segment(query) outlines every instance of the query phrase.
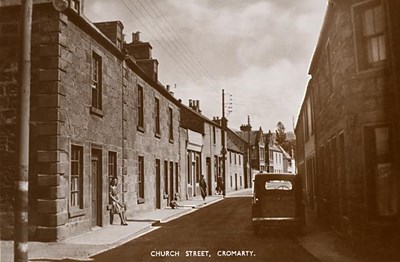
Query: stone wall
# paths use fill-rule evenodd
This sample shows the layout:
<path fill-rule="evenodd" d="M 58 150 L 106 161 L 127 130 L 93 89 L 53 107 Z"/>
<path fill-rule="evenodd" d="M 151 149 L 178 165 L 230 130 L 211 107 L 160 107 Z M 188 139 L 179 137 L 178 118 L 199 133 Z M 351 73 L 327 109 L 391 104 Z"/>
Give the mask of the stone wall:
<path fill-rule="evenodd" d="M 0 167 L 0 221 L 2 236 L 5 238 L 12 238 L 12 228 L 10 228 L 14 220 L 13 214 L 14 188 L 14 182 L 17 176 L 16 159 L 16 117 L 17 95 L 18 55 L 19 51 L 18 47 L 15 43 L 19 43 L 19 24 L 14 15 L 19 10 L 16 8 L 4 8 L 0 10 L 0 52 L 1 56 L 0 63 Z"/>
<path fill-rule="evenodd" d="M 88 231 L 94 226 L 107 226 L 110 222 L 109 185 L 109 151 L 117 155 L 117 170 L 120 198 L 128 207 L 128 218 L 139 213 L 155 209 L 156 198 L 155 177 L 155 160 L 160 159 L 162 166 L 165 160 L 173 164 L 173 172 L 167 175 L 180 184 L 179 146 L 180 142 L 179 125 L 180 118 L 179 103 L 163 86 L 147 77 L 133 61 L 124 62 L 124 56 L 118 48 L 112 44 L 88 21 L 72 11 L 61 13 L 56 12 L 51 4 L 35 5 L 33 12 L 32 48 L 31 120 L 30 129 L 29 216 L 30 239 L 45 241 L 59 240 Z M 0 71 L 0 105 L 1 203 L 1 224 L 2 238 L 12 238 L 13 220 L 13 184 L 16 174 L 15 138 L 16 134 L 16 101 L 18 49 L 18 7 L 2 7 L 0 11 Z M 78 146 L 82 148 L 83 155 L 82 206 L 76 207 L 71 206 L 71 146 Z M 92 108 L 92 57 L 94 53 L 101 58 L 102 109 Z M 138 155 L 145 158 L 145 200 L 139 203 L 137 196 L 137 171 Z M 98 215 L 93 214 L 93 161 L 95 154 L 99 154 L 100 174 L 98 181 Z M 137 127 L 137 87 L 139 83 L 144 89 L 145 129 L 140 131 Z M 160 100 L 161 128 L 161 137 L 155 137 L 154 105 L 155 97 Z M 173 139 L 169 140 L 169 107 L 173 113 Z M 167 205 L 167 199 L 162 199 L 162 208 Z M 175 185 L 174 192 L 183 190 Z M 161 180 L 161 189 L 166 181 Z M 93 223 L 95 215 L 97 220 Z"/>
<path fill-rule="evenodd" d="M 312 84 L 315 107 L 316 146 L 318 161 L 318 173 L 320 214 L 324 215 L 328 222 L 344 233 L 350 235 L 356 234 L 366 229 L 365 225 L 372 221 L 370 214 L 371 204 L 366 196 L 374 189 L 367 186 L 367 174 L 365 168 L 365 160 L 364 127 L 373 125 L 390 123 L 393 119 L 389 109 L 395 102 L 393 98 L 393 79 L 391 73 L 391 64 L 386 62 L 384 66 L 362 71 L 358 68 L 360 63 L 356 50 L 361 48 L 355 37 L 356 26 L 353 19 L 352 5 L 363 1 L 342 2 L 328 9 L 325 25 L 322 32 L 310 72 L 312 76 Z M 338 172 L 337 140 L 342 132 L 344 136 L 344 176 Z M 343 180 L 346 176 L 348 197 L 342 199 L 344 193 Z M 348 206 L 348 216 L 342 216 L 341 206 Z"/>

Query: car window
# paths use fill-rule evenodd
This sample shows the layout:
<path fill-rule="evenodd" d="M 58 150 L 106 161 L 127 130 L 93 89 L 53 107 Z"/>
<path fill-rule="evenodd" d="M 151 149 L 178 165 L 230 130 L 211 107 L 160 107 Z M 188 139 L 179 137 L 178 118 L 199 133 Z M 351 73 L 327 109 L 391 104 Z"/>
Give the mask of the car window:
<path fill-rule="evenodd" d="M 282 180 L 269 180 L 271 181 L 266 181 L 265 185 L 265 189 L 268 190 L 292 190 L 292 184 L 290 181 Z"/>

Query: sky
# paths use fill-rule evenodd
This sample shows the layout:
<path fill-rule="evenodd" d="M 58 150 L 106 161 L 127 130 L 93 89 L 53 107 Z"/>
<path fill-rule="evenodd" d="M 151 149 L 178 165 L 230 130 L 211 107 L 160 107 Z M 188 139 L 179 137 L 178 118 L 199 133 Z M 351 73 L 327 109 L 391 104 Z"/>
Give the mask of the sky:
<path fill-rule="evenodd" d="M 242 124 L 247 124 L 248 116 L 254 131 L 261 127 L 265 132 L 274 130 L 279 121 L 285 125 L 287 131 L 293 131 L 309 78 L 308 71 L 311 59 L 317 43 L 327 5 L 327 0 L 140 0 L 86 0 L 84 13 L 93 22 L 120 20 L 124 26 L 125 41 L 129 43 L 133 32 L 140 31 L 140 41 L 149 42 L 153 48 L 152 56 L 159 61 L 159 81 L 164 85 L 170 85 L 175 97 L 187 105 L 189 99 L 198 100 L 203 114 L 210 119 L 222 116 L 222 89 L 225 93 L 225 110 L 229 128 L 238 130 Z"/>

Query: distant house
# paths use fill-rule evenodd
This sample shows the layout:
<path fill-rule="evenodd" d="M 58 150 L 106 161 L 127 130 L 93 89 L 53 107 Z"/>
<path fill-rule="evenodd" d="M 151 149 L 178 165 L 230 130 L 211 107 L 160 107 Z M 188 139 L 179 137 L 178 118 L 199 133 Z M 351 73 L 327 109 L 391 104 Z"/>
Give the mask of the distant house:
<path fill-rule="evenodd" d="M 246 182 L 252 181 L 253 174 L 262 171 L 266 171 L 265 160 L 265 147 L 264 134 L 261 127 L 256 131 L 251 130 L 251 126 L 248 124 L 240 126 L 240 131 L 236 131 L 236 133 L 242 140 L 246 141 L 249 146 L 250 155 L 249 164 L 250 170 L 246 170 Z M 249 186 L 252 184 L 250 182 Z"/>
<path fill-rule="evenodd" d="M 204 174 L 208 187 L 208 195 L 212 195 L 216 186 L 218 176 L 222 176 L 222 129 L 218 122 L 207 118 L 201 113 L 199 100 L 189 100 L 189 106 L 181 104 L 180 109 L 181 113 L 180 130 L 181 135 L 180 148 L 182 173 L 180 185 L 184 190 L 180 191 L 186 193 L 186 195 L 181 195 L 181 199 L 188 199 L 200 195 L 200 190 L 199 186 L 200 176 Z"/>
<path fill-rule="evenodd" d="M 283 160 L 282 159 L 283 165 L 283 173 L 291 173 L 295 174 L 295 167 L 294 158 L 280 146 L 278 147 L 281 149 Z"/>
<path fill-rule="evenodd" d="M 265 139 L 267 143 L 267 149 L 266 149 L 268 161 L 267 169 L 266 171 L 270 173 L 295 173 L 295 162 L 294 158 L 279 145 L 276 142 L 276 137 L 275 133 L 268 132 L 268 133 L 264 135 Z M 292 135 L 290 139 L 294 139 Z"/>
<path fill-rule="evenodd" d="M 234 132 L 227 127 L 227 189 L 226 187 L 227 192 L 242 189 L 246 187 L 245 182 L 245 168 L 244 168 L 246 164 L 244 156 L 246 152 L 247 147 L 247 143 L 240 137 Z"/>

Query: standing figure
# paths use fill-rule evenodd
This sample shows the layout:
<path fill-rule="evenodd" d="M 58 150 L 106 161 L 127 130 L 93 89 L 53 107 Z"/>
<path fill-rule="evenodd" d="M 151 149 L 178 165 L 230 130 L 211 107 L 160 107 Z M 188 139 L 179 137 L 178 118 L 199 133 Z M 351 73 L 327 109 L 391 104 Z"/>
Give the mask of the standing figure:
<path fill-rule="evenodd" d="M 121 225 L 128 225 L 127 222 L 125 214 L 125 209 L 124 205 L 119 202 L 117 186 L 118 180 L 115 176 L 111 181 L 110 185 L 109 194 L 110 200 L 112 204 L 111 215 L 110 220 L 110 224 L 113 224 L 114 215 L 115 213 L 119 214 L 121 222 Z"/>
<path fill-rule="evenodd" d="M 201 178 L 199 183 L 202 197 L 205 202 L 205 199 L 207 194 L 206 191 L 207 193 L 206 188 L 207 190 L 207 184 L 204 178 L 204 175 L 201 175 Z"/>
<path fill-rule="evenodd" d="M 218 194 L 221 194 L 223 191 L 223 181 L 222 176 L 218 176 L 217 179 L 217 190 L 216 190 Z"/>

